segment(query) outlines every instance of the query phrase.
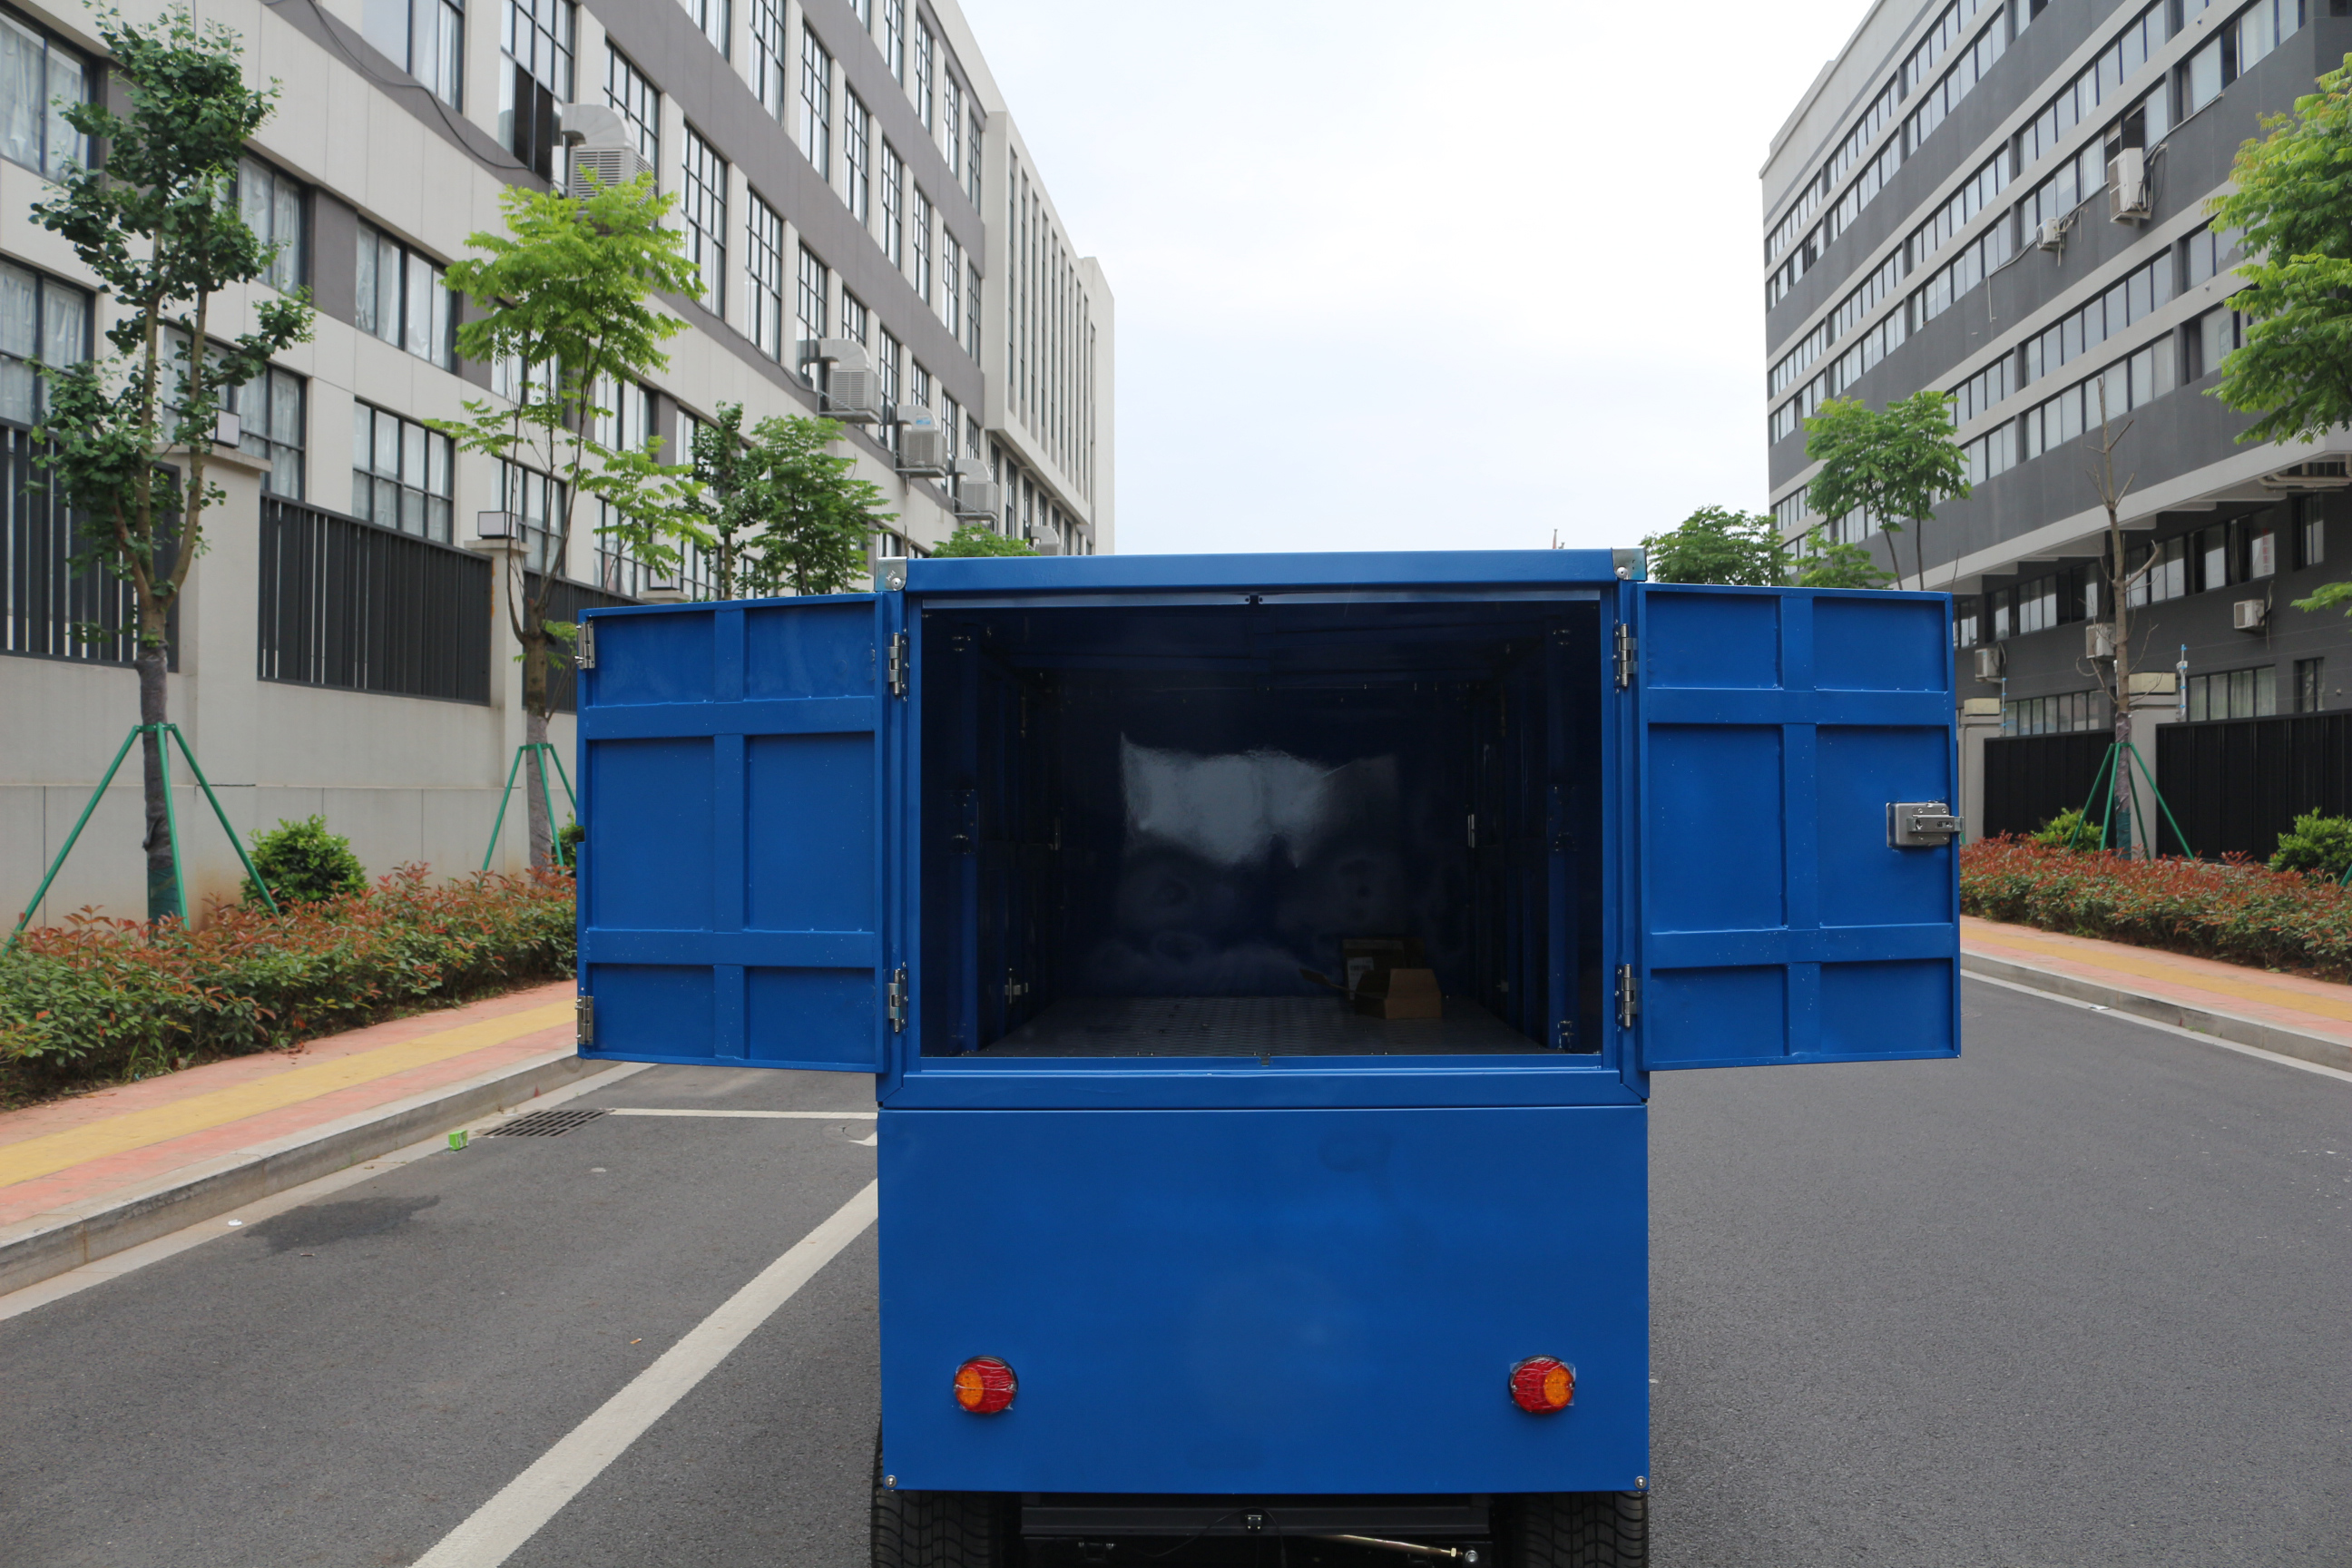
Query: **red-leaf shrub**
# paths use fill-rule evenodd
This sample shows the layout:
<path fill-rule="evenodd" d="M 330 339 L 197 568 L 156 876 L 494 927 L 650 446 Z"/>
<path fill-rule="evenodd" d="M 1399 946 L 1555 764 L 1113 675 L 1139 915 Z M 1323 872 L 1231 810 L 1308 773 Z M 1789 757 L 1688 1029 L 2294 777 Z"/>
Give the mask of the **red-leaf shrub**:
<path fill-rule="evenodd" d="M 1960 888 L 1963 911 L 1984 918 L 2336 980 L 2352 979 L 2352 892 L 2322 877 L 2268 869 L 2233 858 L 2218 862 L 2171 858 L 2145 862 L 2100 852 L 2072 852 L 2006 836 L 1967 845 L 1960 851 Z"/>
<path fill-rule="evenodd" d="M 292 907 L 278 916 L 254 907 L 220 905 L 197 930 L 166 921 L 151 935 L 140 922 L 77 917 L 65 926 L 30 930 L 0 964 L 0 1102 L 86 1083 L 144 1076 L 212 1059 L 283 1047 L 424 1005 L 445 1005 L 528 981 L 572 974 L 575 952 L 573 884 L 568 878 L 541 875 L 520 879 L 480 874 L 452 884 L 431 885 L 423 868 L 404 867 L 367 889 Z"/>

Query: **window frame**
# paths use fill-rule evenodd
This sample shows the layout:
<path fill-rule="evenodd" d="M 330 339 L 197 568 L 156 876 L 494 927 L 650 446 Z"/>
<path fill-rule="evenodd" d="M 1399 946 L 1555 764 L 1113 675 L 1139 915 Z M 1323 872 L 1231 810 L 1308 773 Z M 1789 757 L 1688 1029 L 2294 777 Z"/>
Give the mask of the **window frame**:
<path fill-rule="evenodd" d="M 32 341 L 36 353 L 31 358 L 0 347 L 0 379 L 11 369 L 21 367 L 26 378 L 23 384 L 27 387 L 27 416 L 20 421 L 9 415 L 0 414 L 0 422 L 30 429 L 46 416 L 46 380 L 35 366 L 47 363 L 56 329 L 52 324 L 48 302 L 52 290 L 62 290 L 78 300 L 80 310 L 79 356 L 66 363 L 86 363 L 94 354 L 97 296 L 93 291 L 9 258 L 0 258 L 0 271 L 18 272 L 31 281 L 34 307 Z"/>
<path fill-rule="evenodd" d="M 455 543 L 455 448 L 450 437 L 357 397 L 352 402 L 355 424 L 352 470 L 355 491 L 352 515 L 360 521 L 394 531 L 446 544 Z M 390 421 L 396 463 L 389 474 L 374 466 L 374 458 L 383 439 L 376 422 Z M 409 485 L 406 471 L 413 431 L 422 476 L 418 485 Z M 394 519 L 388 522 L 376 512 L 382 486 L 390 486 Z M 413 493 L 420 527 L 407 527 L 408 499 Z M 361 507 L 355 489 L 363 481 L 369 486 L 369 505 Z M 363 418 L 369 422 L 369 439 L 361 441 L 355 426 Z M 439 454 L 438 475 L 444 488 L 435 492 L 436 454 Z M 437 500 L 441 506 L 436 531 L 434 504 Z M 369 458 L 366 468 L 360 465 L 362 453 Z"/>
<path fill-rule="evenodd" d="M 730 165 L 711 143 L 688 122 L 683 132 L 680 217 L 688 238 L 688 257 L 697 264 L 703 282 L 701 304 L 721 321 L 727 320 L 727 205 Z"/>
<path fill-rule="evenodd" d="M 0 157 L 54 184 L 68 163 L 89 166 L 92 153 L 89 139 L 72 128 L 57 109 L 55 100 L 62 96 L 53 80 L 52 58 L 61 57 L 72 62 L 79 73 L 79 102 L 98 101 L 101 65 L 88 54 L 19 12 L 0 6 L 0 21 L 39 45 L 39 100 L 29 119 L 39 142 L 32 163 L 0 150 Z M 72 147 L 61 150 L 55 144 L 61 134 L 71 138 Z M 0 137 L 0 149 L 7 145 L 5 137 Z"/>

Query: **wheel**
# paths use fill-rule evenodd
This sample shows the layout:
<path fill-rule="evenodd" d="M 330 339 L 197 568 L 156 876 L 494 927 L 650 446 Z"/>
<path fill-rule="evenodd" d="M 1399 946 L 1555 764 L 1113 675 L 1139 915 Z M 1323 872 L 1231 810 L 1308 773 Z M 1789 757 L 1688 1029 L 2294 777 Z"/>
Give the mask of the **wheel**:
<path fill-rule="evenodd" d="M 1647 1494 L 1639 1492 L 1527 1494 L 1496 1500 L 1498 1568 L 1646 1568 L 1648 1558 Z"/>
<path fill-rule="evenodd" d="M 1006 1568 L 1012 1558 L 1011 1512 L 1000 1494 L 985 1493 L 899 1490 L 884 1485 L 880 1437 L 877 1432 L 872 1487 L 871 1522 L 871 1568 Z"/>

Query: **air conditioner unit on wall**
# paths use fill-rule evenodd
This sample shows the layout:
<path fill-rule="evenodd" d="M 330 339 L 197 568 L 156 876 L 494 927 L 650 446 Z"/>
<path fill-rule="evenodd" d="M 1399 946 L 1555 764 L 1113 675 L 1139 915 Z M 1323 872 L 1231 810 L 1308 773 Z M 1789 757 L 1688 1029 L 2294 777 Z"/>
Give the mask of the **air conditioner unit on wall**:
<path fill-rule="evenodd" d="M 876 423 L 883 418 L 879 372 L 870 369 L 854 369 L 836 364 L 831 372 L 823 396 L 824 415 L 836 420 L 854 423 Z"/>
<path fill-rule="evenodd" d="M 2268 601 L 2261 599 L 2249 599 L 2233 602 L 2231 607 L 2232 626 L 2234 630 L 2244 632 L 2258 632 L 2263 628 L 2269 611 Z"/>
<path fill-rule="evenodd" d="M 2043 221 L 2038 226 L 2033 239 L 2036 248 L 2054 253 L 2063 250 L 2067 220 L 2059 217 Z"/>
<path fill-rule="evenodd" d="M 2084 657 L 2093 659 L 2111 659 L 2115 657 L 2114 628 L 2110 623 L 2087 623 L 2084 627 Z"/>
<path fill-rule="evenodd" d="M 2145 151 L 2137 148 L 2123 148 L 2107 163 L 2110 221 L 2121 222 L 2145 221 L 2151 214 Z"/>
<path fill-rule="evenodd" d="M 652 173 L 651 166 L 638 150 L 635 138 L 618 110 L 603 104 L 573 103 L 561 106 L 561 137 L 571 151 L 565 194 L 575 199 L 586 199 L 601 187 L 610 187 Z"/>
<path fill-rule="evenodd" d="M 1979 681 L 1993 682 L 2001 679 L 2003 666 L 2003 649 L 1997 646 L 1975 649 L 1974 659 L 1975 677 Z"/>
<path fill-rule="evenodd" d="M 959 481 L 953 502 L 955 514 L 961 518 L 992 521 L 1001 513 L 1003 507 L 1003 488 L 994 481 L 966 479 Z"/>
<path fill-rule="evenodd" d="M 905 476 L 943 477 L 948 473 L 947 434 L 929 409 L 917 405 L 899 405 L 895 412 L 899 426 L 897 470 Z"/>

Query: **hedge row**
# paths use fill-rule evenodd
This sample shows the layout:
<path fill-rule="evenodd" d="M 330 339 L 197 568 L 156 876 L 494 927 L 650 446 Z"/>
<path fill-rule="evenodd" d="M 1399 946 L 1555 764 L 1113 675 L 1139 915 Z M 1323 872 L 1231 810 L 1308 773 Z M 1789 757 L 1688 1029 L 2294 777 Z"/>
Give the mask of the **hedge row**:
<path fill-rule="evenodd" d="M 2323 876 L 2275 871 L 2241 861 L 2214 862 L 2172 858 L 2146 862 L 2101 852 L 2074 852 L 2006 836 L 1966 845 L 1959 858 L 1963 911 L 1979 917 L 2336 980 L 2352 980 L 2352 892 Z"/>
<path fill-rule="evenodd" d="M 152 935 L 141 922 L 79 917 L 65 926 L 28 931 L 16 950 L 0 960 L 0 1104 L 80 1085 L 145 1076 L 213 1059 L 279 1048 L 424 1006 L 446 1005 L 523 983 L 572 973 L 576 945 L 572 882 L 564 877 L 478 875 L 457 884 L 431 885 L 423 868 L 404 868 L 363 890 L 290 908 L 281 915 L 242 905 L 217 908 L 194 930 L 167 921 Z"/>

